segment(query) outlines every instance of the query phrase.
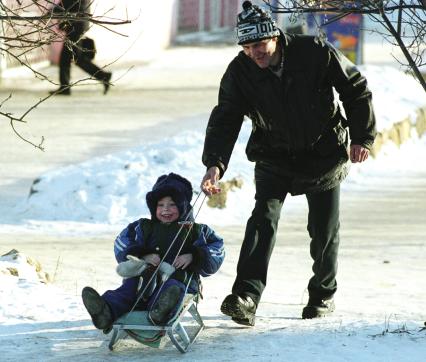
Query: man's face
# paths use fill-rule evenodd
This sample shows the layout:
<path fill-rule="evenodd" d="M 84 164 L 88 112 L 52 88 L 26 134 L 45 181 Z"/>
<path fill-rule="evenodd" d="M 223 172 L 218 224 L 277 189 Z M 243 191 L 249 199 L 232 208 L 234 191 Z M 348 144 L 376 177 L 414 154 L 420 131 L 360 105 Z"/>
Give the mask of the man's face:
<path fill-rule="evenodd" d="M 179 211 L 177 206 L 171 197 L 167 196 L 162 198 L 157 202 L 156 215 L 157 219 L 161 222 L 166 223 L 170 223 L 175 221 L 178 220 L 179 216 Z"/>
<path fill-rule="evenodd" d="M 277 37 L 270 39 L 266 39 L 259 41 L 242 45 L 244 53 L 250 58 L 261 68 L 266 68 L 271 65 L 271 62 L 277 57 L 273 55 L 275 55 L 277 51 Z"/>

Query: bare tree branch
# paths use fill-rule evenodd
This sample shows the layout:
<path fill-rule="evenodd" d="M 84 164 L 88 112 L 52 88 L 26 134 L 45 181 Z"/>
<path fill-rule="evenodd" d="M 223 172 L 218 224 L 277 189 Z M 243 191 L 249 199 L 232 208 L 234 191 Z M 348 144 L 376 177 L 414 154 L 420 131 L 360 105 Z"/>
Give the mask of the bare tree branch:
<path fill-rule="evenodd" d="M 48 52 L 48 46 L 56 42 L 62 42 L 64 47 L 75 47 L 79 44 L 68 39 L 59 28 L 59 23 L 65 27 L 69 24 L 83 23 L 102 27 L 109 31 L 122 36 L 127 36 L 112 29 L 112 27 L 130 23 L 130 19 L 117 19 L 108 15 L 113 9 L 107 10 L 102 16 L 96 16 L 86 11 L 68 11 L 52 0 L 0 0 L 0 54 L 12 64 L 21 66 L 30 70 L 36 78 L 56 84 L 41 72 L 33 68 L 33 61 L 39 54 Z M 44 138 L 37 144 L 24 137 L 15 127 L 16 123 L 26 123 L 27 115 L 53 95 L 50 94 L 40 99 L 20 116 L 16 117 L 11 113 L 3 110 L 8 101 L 12 100 L 12 94 L 0 103 L 0 116 L 8 120 L 13 131 L 20 139 L 40 150 L 44 150 L 43 144 Z M 88 77 L 73 83 L 70 87 L 76 84 L 92 78 Z M 91 6 L 90 1 L 86 5 Z"/>
<path fill-rule="evenodd" d="M 362 14 L 367 16 L 383 28 L 383 31 L 379 29 L 368 29 L 380 34 L 383 38 L 391 44 L 400 48 L 408 64 L 399 63 L 412 71 L 426 92 L 426 82 L 421 73 L 419 68 L 426 65 L 426 0 L 361 0 L 355 1 L 333 0 L 329 1 L 321 0 L 280 0 L 273 3 L 277 5 L 272 5 L 270 0 L 263 0 L 273 13 L 283 13 L 298 17 L 306 13 L 325 13 L 330 14 L 329 18 L 322 25 L 321 23 L 318 30 L 321 34 L 321 28 L 350 14 Z"/>

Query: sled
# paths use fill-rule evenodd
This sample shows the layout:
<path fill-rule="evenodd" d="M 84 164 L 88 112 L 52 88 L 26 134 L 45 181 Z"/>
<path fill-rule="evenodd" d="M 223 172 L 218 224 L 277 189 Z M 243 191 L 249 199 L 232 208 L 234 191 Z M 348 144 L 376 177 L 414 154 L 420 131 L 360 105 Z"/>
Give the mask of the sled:
<path fill-rule="evenodd" d="M 150 320 L 148 316 L 148 311 L 133 311 L 126 314 L 113 323 L 112 336 L 109 344 L 109 348 L 112 352 L 119 341 L 129 336 L 140 343 L 155 348 L 163 348 L 165 341 L 167 335 L 173 344 L 182 354 L 186 352 L 204 328 L 204 323 L 198 311 L 197 306 L 198 295 L 187 293 L 174 316 L 169 321 L 166 325 L 154 325 Z"/>

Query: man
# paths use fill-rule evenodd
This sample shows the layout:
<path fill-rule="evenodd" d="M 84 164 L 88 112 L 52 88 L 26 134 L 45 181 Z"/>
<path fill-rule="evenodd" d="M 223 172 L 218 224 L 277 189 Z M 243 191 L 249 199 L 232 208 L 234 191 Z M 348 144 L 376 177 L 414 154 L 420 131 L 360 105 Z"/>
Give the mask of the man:
<path fill-rule="evenodd" d="M 70 70 L 72 60 L 78 66 L 91 76 L 102 82 L 104 95 L 108 92 L 110 86 L 110 82 L 112 74 L 104 71 L 92 62 L 87 56 L 83 50 L 80 41 L 85 33 L 88 29 L 89 25 L 87 20 L 65 20 L 60 23 L 59 27 L 65 34 L 65 39 L 60 56 L 59 67 L 60 86 L 58 90 L 51 92 L 51 94 L 60 95 L 71 95 L 70 84 Z M 90 12 L 90 7 L 89 0 L 62 0 L 53 8 L 53 12 L 65 15 L 79 16 L 88 15 Z"/>
<path fill-rule="evenodd" d="M 240 324 L 254 326 L 257 307 L 266 284 L 268 264 L 274 245 L 280 212 L 287 194 L 305 194 L 309 205 L 308 229 L 311 240 L 310 251 L 313 261 L 313 275 L 308 284 L 309 300 L 302 312 L 302 318 L 313 318 L 325 316 L 334 310 L 333 296 L 337 288 L 336 278 L 339 240 L 339 185 L 348 173 L 348 157 L 354 163 L 366 161 L 375 137 L 375 119 L 366 80 L 352 63 L 328 43 L 314 37 L 284 34 L 278 29 L 268 13 L 247 1 L 237 19 L 238 43 L 244 48 L 229 65 L 221 81 L 218 104 L 212 111 L 207 127 L 202 161 L 207 168 L 201 187 L 208 196 L 220 191 L 215 184 L 225 172 L 244 117 L 248 116 L 252 121 L 252 131 L 246 150 L 248 159 L 255 162 L 256 203 L 251 216 L 248 220 L 237 267 L 237 276 L 231 292 L 223 301 L 221 311 Z M 333 96 L 333 86 L 344 106 L 347 120 L 342 116 Z M 347 127 L 350 135 L 350 148 Z"/>

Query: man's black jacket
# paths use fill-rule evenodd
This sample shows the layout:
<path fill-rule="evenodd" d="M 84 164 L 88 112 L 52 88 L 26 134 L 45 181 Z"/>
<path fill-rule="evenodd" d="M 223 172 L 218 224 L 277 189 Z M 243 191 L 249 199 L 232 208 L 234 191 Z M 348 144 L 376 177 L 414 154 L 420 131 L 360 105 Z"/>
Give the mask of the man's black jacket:
<path fill-rule="evenodd" d="M 223 174 L 226 170 L 232 151 L 240 130 L 244 116 L 248 116 L 252 121 L 252 132 L 246 148 L 247 157 L 250 161 L 265 162 L 276 166 L 286 173 L 293 186 L 289 191 L 295 194 L 325 190 L 335 186 L 343 180 L 348 171 L 347 134 L 346 127 L 348 127 L 352 144 L 359 144 L 369 149 L 372 145 L 376 134 L 375 121 L 370 92 L 365 79 L 354 65 L 330 44 L 311 36 L 281 34 L 280 43 L 283 48 L 284 60 L 283 73 L 281 79 L 269 69 L 261 69 L 247 56 L 242 52 L 230 63 L 221 81 L 219 93 L 218 105 L 212 111 L 207 128 L 202 160 L 207 167 L 218 166 Z M 339 108 L 334 100 L 333 87 L 337 92 L 345 110 L 346 120 L 341 116 Z"/>
<path fill-rule="evenodd" d="M 82 17 L 90 13 L 90 5 L 91 1 L 87 0 L 61 0 L 58 4 L 53 7 L 53 12 L 59 14 Z M 81 20 L 75 21 L 71 20 L 67 20 L 60 23 L 59 28 L 66 32 L 69 37 L 71 34 L 72 40 L 77 40 L 88 30 L 89 26 L 89 22 L 86 20 Z"/>

